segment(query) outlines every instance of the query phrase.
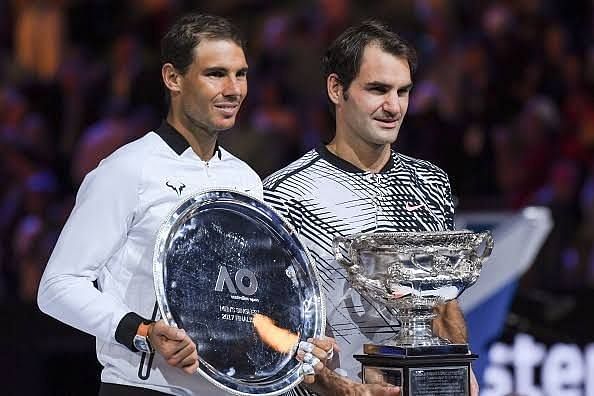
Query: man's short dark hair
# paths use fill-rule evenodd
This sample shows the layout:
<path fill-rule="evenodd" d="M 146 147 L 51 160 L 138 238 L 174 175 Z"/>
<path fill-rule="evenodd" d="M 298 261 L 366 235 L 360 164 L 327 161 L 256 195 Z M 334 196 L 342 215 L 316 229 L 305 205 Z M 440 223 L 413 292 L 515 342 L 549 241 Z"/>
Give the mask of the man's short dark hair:
<path fill-rule="evenodd" d="M 202 40 L 228 40 L 233 42 L 240 46 L 245 52 L 245 42 L 238 28 L 225 18 L 217 16 L 202 14 L 187 14 L 176 21 L 161 40 L 161 64 L 170 63 L 182 74 L 185 74 L 194 60 L 194 49 L 199 45 Z"/>
<path fill-rule="evenodd" d="M 336 73 L 342 85 L 343 91 L 347 91 L 353 81 L 359 73 L 362 62 L 364 50 L 370 44 L 378 45 L 382 50 L 407 61 L 412 75 L 418 66 L 416 52 L 413 47 L 396 33 L 390 30 L 388 26 L 376 20 L 366 20 L 357 25 L 351 27 L 346 30 L 330 45 L 322 59 L 322 68 L 325 82 L 330 74 Z M 333 103 L 330 109 L 334 112 Z"/>

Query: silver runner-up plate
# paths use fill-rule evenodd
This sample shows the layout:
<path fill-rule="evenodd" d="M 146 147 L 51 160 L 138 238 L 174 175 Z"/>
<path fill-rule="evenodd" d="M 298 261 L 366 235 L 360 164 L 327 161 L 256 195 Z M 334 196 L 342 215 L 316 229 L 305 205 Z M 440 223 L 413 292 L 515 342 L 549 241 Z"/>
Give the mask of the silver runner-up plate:
<path fill-rule="evenodd" d="M 305 247 L 289 224 L 269 206 L 257 199 L 235 191 L 218 189 L 200 192 L 186 199 L 172 211 L 163 224 L 157 236 L 153 267 L 156 294 L 161 316 L 169 325 L 183 328 L 197 345 L 199 358 L 198 372 L 217 387 L 236 395 L 277 395 L 290 390 L 302 380 L 301 364 L 295 357 L 299 341 L 324 334 L 325 310 L 316 269 Z"/>

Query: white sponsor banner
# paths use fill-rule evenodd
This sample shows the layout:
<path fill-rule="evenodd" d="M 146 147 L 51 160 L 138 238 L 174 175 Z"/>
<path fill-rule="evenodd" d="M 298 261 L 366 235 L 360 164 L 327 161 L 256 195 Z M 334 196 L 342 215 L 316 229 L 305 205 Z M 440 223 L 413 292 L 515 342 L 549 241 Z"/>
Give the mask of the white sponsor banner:
<path fill-rule="evenodd" d="M 550 345 L 541 344 L 531 335 L 519 333 L 514 337 L 513 344 L 499 342 L 492 345 L 489 351 L 489 365 L 484 373 L 480 396 L 594 396 L 594 342 L 583 346 L 579 346 L 575 344 L 557 343 Z"/>

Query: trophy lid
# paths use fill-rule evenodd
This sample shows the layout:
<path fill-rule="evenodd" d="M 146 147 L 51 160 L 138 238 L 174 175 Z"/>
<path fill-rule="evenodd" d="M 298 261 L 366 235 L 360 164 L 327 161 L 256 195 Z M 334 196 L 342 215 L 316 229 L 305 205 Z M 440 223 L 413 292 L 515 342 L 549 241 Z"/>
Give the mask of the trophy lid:
<path fill-rule="evenodd" d="M 304 246 L 288 223 L 266 204 L 250 196 L 230 190 L 207 190 L 187 198 L 167 217 L 158 234 L 154 253 L 153 272 L 158 305 L 163 319 L 170 325 L 183 328 L 197 345 L 199 358 L 199 373 L 219 388 L 236 395 L 276 395 L 287 391 L 302 381 L 301 364 L 294 358 L 298 342 L 324 334 L 325 312 L 316 270 Z"/>

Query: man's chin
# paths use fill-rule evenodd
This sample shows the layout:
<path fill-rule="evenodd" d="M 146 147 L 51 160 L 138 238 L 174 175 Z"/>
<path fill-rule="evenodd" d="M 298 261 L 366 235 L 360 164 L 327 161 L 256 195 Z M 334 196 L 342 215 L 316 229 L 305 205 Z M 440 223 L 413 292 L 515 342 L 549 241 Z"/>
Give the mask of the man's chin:
<path fill-rule="evenodd" d="M 234 127 L 235 123 L 235 118 L 227 120 L 224 120 L 215 124 L 213 129 L 217 131 L 225 131 L 230 129 Z"/>
<path fill-rule="evenodd" d="M 394 143 L 397 139 L 399 131 L 399 130 L 400 129 L 396 128 L 395 129 L 381 130 L 378 134 L 378 144 L 384 145 L 388 144 L 390 145 Z"/>
<path fill-rule="evenodd" d="M 392 145 L 397 139 L 397 134 L 394 136 L 385 136 L 379 137 L 376 139 L 374 139 L 372 143 L 378 146 Z"/>

